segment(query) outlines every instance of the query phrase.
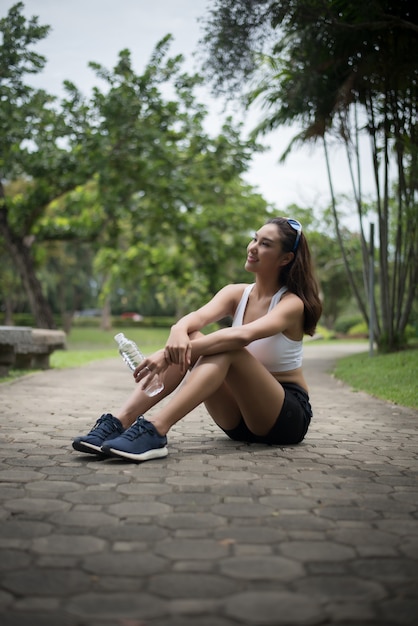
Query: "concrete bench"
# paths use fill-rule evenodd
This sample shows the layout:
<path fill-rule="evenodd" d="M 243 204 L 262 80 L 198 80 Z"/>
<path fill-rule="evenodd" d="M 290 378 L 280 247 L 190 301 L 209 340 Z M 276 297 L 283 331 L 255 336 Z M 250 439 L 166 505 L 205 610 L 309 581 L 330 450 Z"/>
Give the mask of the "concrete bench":
<path fill-rule="evenodd" d="M 59 330 L 37 329 L 25 327 L 5 326 L 0 326 L 0 375 L 5 376 L 12 367 L 18 369 L 46 369 L 50 368 L 49 361 L 50 354 L 57 349 L 66 349 L 66 336 L 65 332 Z"/>

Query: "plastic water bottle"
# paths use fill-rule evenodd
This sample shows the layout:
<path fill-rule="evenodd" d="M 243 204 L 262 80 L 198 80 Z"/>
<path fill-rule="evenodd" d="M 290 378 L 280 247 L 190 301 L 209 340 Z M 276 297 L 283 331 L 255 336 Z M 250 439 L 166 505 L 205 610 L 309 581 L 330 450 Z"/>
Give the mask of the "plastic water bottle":
<path fill-rule="evenodd" d="M 129 339 L 122 333 L 118 333 L 114 338 L 118 345 L 120 354 L 125 362 L 132 371 L 145 359 L 145 357 L 138 347 L 135 342 Z M 164 389 L 164 385 L 158 375 L 155 376 L 145 390 L 144 388 L 145 393 L 151 397 L 155 396 Z"/>

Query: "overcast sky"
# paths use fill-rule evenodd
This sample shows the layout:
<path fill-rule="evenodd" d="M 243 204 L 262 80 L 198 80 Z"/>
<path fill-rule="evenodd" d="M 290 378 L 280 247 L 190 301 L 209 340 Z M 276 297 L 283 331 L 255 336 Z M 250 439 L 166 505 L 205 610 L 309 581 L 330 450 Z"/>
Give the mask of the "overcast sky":
<path fill-rule="evenodd" d="M 198 67 L 193 55 L 197 48 L 201 32 L 198 18 L 204 15 L 212 0 L 23 0 L 25 16 L 37 15 L 41 24 L 51 25 L 51 34 L 36 47 L 47 59 L 46 69 L 33 82 L 51 93 L 62 94 L 62 82 L 68 78 L 87 96 L 98 79 L 88 65 L 89 61 L 95 61 L 109 68 L 114 67 L 119 52 L 126 47 L 130 50 L 135 69 L 140 72 L 145 66 L 157 42 L 170 32 L 174 38 L 169 54 L 182 53 L 186 58 L 185 69 L 197 71 Z M 302 206 L 326 206 L 330 200 L 324 160 L 320 149 L 299 149 L 294 151 L 284 164 L 279 164 L 278 159 L 297 129 L 286 128 L 268 136 L 261 141 L 271 147 L 267 153 L 255 156 L 250 172 L 245 176 L 246 180 L 282 213 L 292 202 Z M 203 91 L 201 99 L 209 105 L 211 113 L 207 125 L 208 131 L 215 135 L 223 119 L 222 104 L 210 97 L 209 92 Z M 336 192 L 350 192 L 349 180 L 343 155 L 333 154 Z M 249 131 L 259 120 L 259 113 L 254 112 L 247 116 L 245 129 Z M 4 16 L 15 2 L 11 0 L 0 0 L 0 16 Z"/>

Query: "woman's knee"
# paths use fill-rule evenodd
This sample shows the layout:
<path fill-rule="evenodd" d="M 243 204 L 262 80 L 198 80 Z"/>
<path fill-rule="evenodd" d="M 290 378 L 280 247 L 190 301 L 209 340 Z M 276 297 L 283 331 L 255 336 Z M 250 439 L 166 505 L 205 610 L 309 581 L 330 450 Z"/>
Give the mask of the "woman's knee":
<path fill-rule="evenodd" d="M 224 352 L 220 352 L 212 355 L 203 355 L 199 357 L 198 362 L 207 363 L 222 363 L 233 364 L 236 360 L 244 357 L 245 353 L 249 354 L 245 349 L 237 348 L 239 349 L 229 350 Z"/>

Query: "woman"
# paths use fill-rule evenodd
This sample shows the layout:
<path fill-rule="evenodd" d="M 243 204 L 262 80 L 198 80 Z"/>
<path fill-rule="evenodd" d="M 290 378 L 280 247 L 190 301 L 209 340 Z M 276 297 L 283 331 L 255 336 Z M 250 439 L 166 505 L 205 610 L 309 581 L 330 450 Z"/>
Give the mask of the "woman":
<path fill-rule="evenodd" d="M 125 404 L 114 414 L 103 414 L 89 434 L 74 439 L 73 448 L 82 452 L 105 454 L 140 461 L 167 456 L 167 433 L 174 424 L 203 402 L 213 420 L 230 438 L 240 441 L 282 445 L 299 443 L 305 436 L 312 416 L 307 385 L 302 372 L 302 341 L 304 333 L 313 334 L 322 310 L 308 246 L 299 221 L 280 217 L 271 219 L 262 226 L 248 245 L 245 269 L 256 276 L 253 284 L 232 284 L 223 288 L 204 306 L 180 319 L 172 328 L 165 347 L 148 358 L 134 370 L 134 379 L 139 385 Z M 143 390 L 157 372 L 164 379 L 164 391 L 156 397 L 149 397 Z M 190 374 L 178 391 L 160 410 L 147 419 L 141 415 L 177 388 L 190 368 Z M 220 329 L 206 336 L 199 332 L 205 326 L 228 316 L 233 316 L 232 327 Z"/>

